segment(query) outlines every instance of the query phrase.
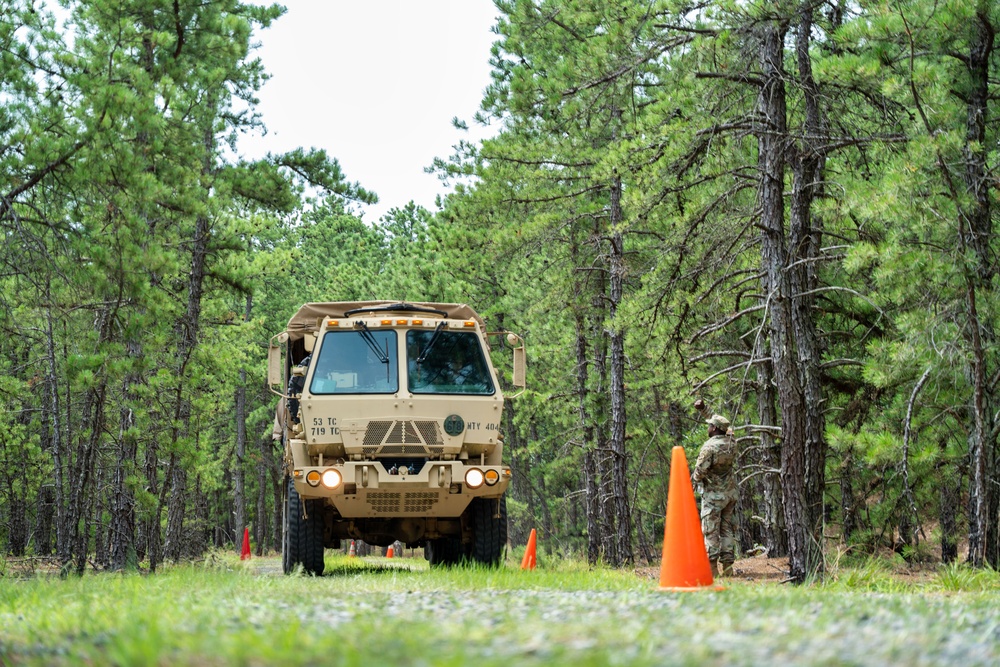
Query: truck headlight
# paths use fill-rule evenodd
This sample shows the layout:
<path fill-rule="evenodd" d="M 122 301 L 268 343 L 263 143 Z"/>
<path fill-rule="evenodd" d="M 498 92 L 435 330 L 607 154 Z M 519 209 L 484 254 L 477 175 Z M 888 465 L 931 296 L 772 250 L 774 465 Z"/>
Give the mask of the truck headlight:
<path fill-rule="evenodd" d="M 493 486 L 498 483 L 500 477 L 498 472 L 494 469 L 488 469 L 484 475 L 485 479 L 485 483 L 489 486 Z"/>
<path fill-rule="evenodd" d="M 335 489 L 342 483 L 343 479 L 341 473 L 335 469 L 328 469 L 322 472 L 322 482 L 324 486 L 330 489 Z"/>
<path fill-rule="evenodd" d="M 306 476 L 306 480 L 309 485 L 313 487 L 318 486 L 321 480 L 321 476 L 319 472 L 315 470 L 310 470 Z"/>
<path fill-rule="evenodd" d="M 484 482 L 484 475 L 482 471 L 477 468 L 471 468 L 465 472 L 465 482 L 468 487 L 472 489 L 478 489 Z"/>

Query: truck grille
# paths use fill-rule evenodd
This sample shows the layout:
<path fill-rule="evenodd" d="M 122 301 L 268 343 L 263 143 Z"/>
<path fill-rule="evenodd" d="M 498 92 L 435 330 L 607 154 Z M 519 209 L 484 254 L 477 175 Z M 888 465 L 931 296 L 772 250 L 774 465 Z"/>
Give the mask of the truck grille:
<path fill-rule="evenodd" d="M 423 513 L 431 510 L 438 499 L 438 494 L 434 492 L 411 492 L 407 493 L 387 492 L 372 492 L 367 495 L 367 501 L 375 513 Z"/>
<path fill-rule="evenodd" d="M 367 430 L 364 437 L 363 444 L 365 446 L 380 445 L 385 439 L 386 435 L 394 422 L 388 421 L 372 421 L 368 423 Z"/>
<path fill-rule="evenodd" d="M 365 455 L 405 455 L 424 456 L 441 453 L 443 449 L 443 441 L 440 427 L 437 421 L 388 420 L 368 422 L 362 442 L 362 450 Z"/>
<path fill-rule="evenodd" d="M 434 421 L 418 421 L 413 422 L 426 444 L 433 446 L 439 446 L 443 444 L 441 433 L 438 422 Z"/>

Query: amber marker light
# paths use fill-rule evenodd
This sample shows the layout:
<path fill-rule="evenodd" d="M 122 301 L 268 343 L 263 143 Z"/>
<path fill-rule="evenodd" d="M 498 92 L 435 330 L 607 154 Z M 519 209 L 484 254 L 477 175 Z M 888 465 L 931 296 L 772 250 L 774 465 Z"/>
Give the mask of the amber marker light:
<path fill-rule="evenodd" d="M 327 469 L 322 474 L 322 482 L 324 486 L 330 489 L 335 489 L 340 485 L 343 479 L 341 473 L 335 469 Z"/>
<path fill-rule="evenodd" d="M 498 472 L 494 469 L 488 469 L 484 474 L 485 482 L 488 486 L 492 486 L 498 483 L 500 476 Z"/>
<path fill-rule="evenodd" d="M 413 325 L 418 326 L 423 325 L 423 320 L 421 319 L 415 319 L 412 321 Z"/>
<path fill-rule="evenodd" d="M 332 327 L 337 326 L 339 326 L 339 321 L 337 320 L 328 320 L 328 326 Z"/>
<path fill-rule="evenodd" d="M 484 475 L 482 471 L 477 468 L 471 468 L 465 472 L 465 484 L 471 489 L 478 489 L 484 482 Z"/>
<path fill-rule="evenodd" d="M 390 319 L 382 319 L 381 322 L 382 325 L 390 325 L 392 324 L 392 320 Z"/>
<path fill-rule="evenodd" d="M 464 324 L 465 327 L 473 327 L 475 326 L 475 322 L 473 321 L 468 321 L 464 322 Z"/>
<path fill-rule="evenodd" d="M 309 485 L 314 487 L 319 485 L 321 480 L 321 476 L 319 472 L 315 470 L 309 471 L 306 476 L 306 480 Z"/>
<path fill-rule="evenodd" d="M 400 319 L 396 320 L 396 322 L 397 325 L 404 325 L 408 324 L 408 320 L 404 319 Z"/>

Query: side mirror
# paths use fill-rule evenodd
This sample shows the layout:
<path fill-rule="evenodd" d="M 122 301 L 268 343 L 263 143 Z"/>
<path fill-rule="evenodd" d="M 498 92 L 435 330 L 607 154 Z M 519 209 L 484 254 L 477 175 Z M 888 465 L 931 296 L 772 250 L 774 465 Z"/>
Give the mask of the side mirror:
<path fill-rule="evenodd" d="M 281 347 L 276 345 L 270 344 L 268 348 L 268 385 L 272 387 L 283 384 L 283 380 L 281 370 Z"/>
<path fill-rule="evenodd" d="M 526 350 L 523 338 L 515 333 L 499 331 L 487 335 L 501 335 L 506 334 L 506 341 L 513 351 L 513 375 L 512 382 L 513 386 L 521 389 L 522 391 L 508 396 L 508 398 L 513 398 L 520 395 L 526 387 Z"/>
<path fill-rule="evenodd" d="M 513 386 L 523 388 L 526 386 L 526 355 L 524 346 L 513 349 Z"/>

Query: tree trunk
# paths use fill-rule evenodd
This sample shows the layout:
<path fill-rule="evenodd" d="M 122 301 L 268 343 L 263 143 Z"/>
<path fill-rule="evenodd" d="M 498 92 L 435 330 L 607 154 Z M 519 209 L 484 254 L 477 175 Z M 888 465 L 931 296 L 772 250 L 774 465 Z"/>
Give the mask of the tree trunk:
<path fill-rule="evenodd" d="M 601 558 L 600 498 L 597 480 L 597 469 L 595 461 L 595 452 L 587 449 L 584 456 L 584 470 L 586 489 L 588 544 L 588 562 L 592 565 L 597 564 Z"/>
<path fill-rule="evenodd" d="M 142 560 L 144 554 L 148 555 L 150 572 L 155 572 L 158 565 L 162 560 L 162 540 L 160 523 L 162 500 L 162 493 L 159 476 L 159 450 L 156 438 L 151 438 L 147 445 L 144 466 L 144 472 L 147 485 L 147 492 L 158 499 L 157 508 L 141 522 L 142 541 L 142 553 L 137 553 L 138 559 Z M 164 478 L 163 482 L 164 488 L 169 487 L 169 479 Z"/>
<path fill-rule="evenodd" d="M 941 454 L 941 462 L 937 467 L 939 479 L 948 480 L 957 477 L 959 481 L 955 484 L 950 484 L 945 480 L 939 487 L 939 513 L 941 558 L 944 563 L 953 563 L 958 557 L 958 532 L 957 509 L 960 503 L 961 475 L 957 471 L 953 476 L 946 473 L 948 465 L 946 454 L 948 438 L 942 438 L 939 444 L 939 450 Z"/>
<path fill-rule="evenodd" d="M 257 492 L 254 525 L 254 536 L 256 544 L 256 556 L 262 556 L 266 546 L 268 542 L 268 534 L 271 524 L 267 510 L 267 501 L 269 486 L 270 470 L 273 465 L 272 443 L 270 430 L 266 428 L 264 434 L 258 439 L 259 447 L 259 453 L 257 465 Z"/>
<path fill-rule="evenodd" d="M 623 297 L 625 275 L 624 244 L 621 228 L 622 221 L 621 198 L 621 179 L 616 177 L 611 190 L 611 216 L 609 304 L 610 379 L 611 409 L 611 433 L 610 444 L 611 454 L 613 509 L 615 520 L 615 567 L 633 562 L 630 509 L 628 501 L 626 431 L 627 422 L 624 379 L 625 365 L 625 329 L 616 319 L 618 309 Z"/>
<path fill-rule="evenodd" d="M 780 472 L 773 473 L 769 471 L 780 471 L 780 444 L 771 432 L 764 430 L 761 434 L 761 453 L 758 464 L 766 471 L 762 476 L 764 528 L 764 544 L 769 557 L 777 558 L 786 556 L 788 552 L 788 541 L 781 495 Z M 774 383 L 772 362 L 766 361 L 756 364 L 758 421 L 763 426 L 777 426 L 777 414 L 775 406 L 777 400 Z M 761 359 L 771 356 L 762 331 L 755 345 L 754 358 Z"/>
<path fill-rule="evenodd" d="M 792 308 L 792 323 L 804 402 L 805 436 L 804 447 L 806 509 L 810 570 L 822 570 L 822 538 L 823 534 L 826 448 L 821 373 L 821 352 L 815 319 L 814 298 L 809 293 L 819 285 L 816 272 L 821 247 L 821 228 L 812 214 L 813 203 L 820 191 L 824 159 L 811 138 L 826 135 L 819 102 L 820 94 L 812 73 L 810 50 L 814 4 L 805 1 L 800 7 L 796 46 L 799 80 L 805 100 L 804 136 L 793 154 L 792 170 L 793 174 L 789 222 L 789 274 Z"/>
<path fill-rule="evenodd" d="M 247 375 L 245 369 L 240 369 L 240 381 L 236 389 L 235 401 L 236 441 L 236 462 L 234 472 L 234 492 L 236 540 L 239 544 L 244 528 L 247 524 L 246 514 L 247 502 L 245 495 L 245 462 L 247 437 L 246 432 L 246 381 Z M 250 321 L 253 303 L 252 294 L 248 294 L 245 301 L 244 324 Z M 259 515 L 257 520 L 259 524 L 263 515 Z"/>
<path fill-rule="evenodd" d="M 192 257 L 188 283 L 188 299 L 186 312 L 178 324 L 179 343 L 178 348 L 178 369 L 176 382 L 174 426 L 172 430 L 173 445 L 176 450 L 181 437 L 190 435 L 191 406 L 186 396 L 186 383 L 187 367 L 199 339 L 200 316 L 210 232 L 210 222 L 206 215 L 199 215 L 196 220 L 195 234 L 192 240 Z M 165 557 L 177 560 L 182 552 L 183 530 L 186 495 L 186 473 L 176 451 L 171 454 L 171 468 L 173 472 L 165 482 L 170 485 L 169 504 L 167 510 L 167 535 L 165 547 Z M 210 140 L 210 131 L 205 141 Z"/>
<path fill-rule="evenodd" d="M 195 528 L 191 530 L 189 539 L 185 540 L 186 551 L 184 555 L 188 557 L 194 557 L 203 553 L 208 549 L 211 542 L 211 532 L 209 500 L 201 484 L 201 477 L 199 473 L 195 478 L 194 508 L 195 520 Z M 240 537 L 242 540 L 242 531 Z"/>
<path fill-rule="evenodd" d="M 8 487 L 7 492 L 11 501 L 7 504 L 7 549 L 12 556 L 21 558 L 25 555 L 28 539 L 27 505 L 25 499 L 19 492 L 15 492 L 12 482 Z"/>
<path fill-rule="evenodd" d="M 605 387 L 607 378 L 607 337 L 602 337 L 594 365 L 599 381 L 594 395 L 598 403 L 595 412 L 595 454 L 596 472 L 595 476 L 598 493 L 599 519 L 602 558 L 608 563 L 618 563 L 616 533 L 616 521 L 613 492 L 613 468 L 606 425 L 597 421 L 596 415 L 607 414 Z"/>
<path fill-rule="evenodd" d="M 596 564 L 601 559 L 605 534 L 603 527 L 602 505 L 598 477 L 596 430 L 591 407 L 593 396 L 590 386 L 591 379 L 588 337 L 596 333 L 595 327 L 589 325 L 585 305 L 574 308 L 575 346 L 575 374 L 577 398 L 577 420 L 584 456 L 582 485 L 585 490 L 585 510 L 587 529 L 587 557 L 590 564 Z M 578 303 L 584 300 L 587 293 L 593 289 L 588 287 L 593 276 L 590 272 L 578 271 L 575 275 L 574 294 Z M 579 267 L 584 264 L 579 244 L 574 236 L 571 240 L 570 252 L 575 266 Z M 592 297 L 591 304 L 595 306 L 600 303 Z"/>
<path fill-rule="evenodd" d="M 789 544 L 790 578 L 796 582 L 804 582 L 814 563 L 809 562 L 809 528 L 805 481 L 805 416 L 803 391 L 796 366 L 795 343 L 784 222 L 784 177 L 787 143 L 784 56 L 783 45 L 788 26 L 778 21 L 768 21 L 759 25 L 762 85 L 758 99 L 758 123 L 754 133 L 758 136 L 760 181 L 758 197 L 761 214 L 761 248 L 769 315 L 768 320 L 771 349 L 782 419 L 781 474 L 783 501 Z"/>
<path fill-rule="evenodd" d="M 51 485 L 45 484 L 39 490 L 37 504 L 38 509 L 34 540 L 36 553 L 40 556 L 49 556 L 52 552 L 52 538 L 55 510 L 55 502 L 53 489 Z"/>
<path fill-rule="evenodd" d="M 135 493 L 129 482 L 136 468 L 136 459 L 138 451 L 138 440 L 136 432 L 135 415 L 131 407 L 137 400 L 134 388 L 140 381 L 138 374 L 130 370 L 123 379 L 122 394 L 123 399 L 119 415 L 119 431 L 116 446 L 117 458 L 113 475 L 111 495 L 110 566 L 112 570 L 124 570 L 130 563 L 135 563 Z M 127 353 L 133 364 L 142 354 L 141 345 L 136 339 L 132 338 L 126 342 Z"/>
<path fill-rule="evenodd" d="M 175 561 L 180 559 L 184 551 L 183 536 L 187 489 L 187 476 L 184 466 L 178 461 L 174 460 L 169 478 L 165 480 L 165 486 L 170 489 L 169 502 L 167 506 L 167 528 L 163 558 Z"/>
<path fill-rule="evenodd" d="M 103 465 L 99 464 L 96 469 L 95 482 L 95 490 L 93 504 L 94 550 L 93 562 L 106 570 L 110 562 L 110 556 L 107 539 L 109 526 L 105 525 L 102 520 L 105 508 L 105 496 L 99 491 L 105 487 L 106 479 L 106 471 Z"/>
<path fill-rule="evenodd" d="M 56 551 L 60 562 L 68 562 L 70 558 L 70 529 L 67 492 L 63 454 L 63 445 L 57 361 L 51 307 L 46 307 L 46 388 L 48 395 L 46 422 L 49 426 L 48 439 L 53 460 L 54 476 L 54 491 L 56 542 Z M 46 303 L 51 304 L 50 286 L 46 283 Z"/>
<path fill-rule="evenodd" d="M 83 412 L 85 420 L 83 424 L 81 450 L 76 463 L 77 476 L 73 486 L 72 498 L 69 510 L 69 522 L 72 535 L 72 556 L 76 561 L 76 570 L 81 576 L 84 572 L 89 543 L 87 526 L 93 495 L 90 488 L 94 476 L 97 455 L 105 428 L 105 408 L 107 389 L 107 373 L 102 368 L 97 375 L 95 385 L 86 391 Z M 110 306 L 101 310 L 98 316 L 98 345 L 109 341 L 114 316 Z"/>
<path fill-rule="evenodd" d="M 240 550 L 240 539 L 247 524 L 246 513 L 245 482 L 246 431 L 246 369 L 241 369 L 239 373 L 239 384 L 236 389 L 234 398 L 235 408 L 234 412 L 236 433 L 235 460 L 233 466 L 233 480 L 234 486 L 233 495 L 236 536 L 235 541 L 237 550 Z"/>
<path fill-rule="evenodd" d="M 581 434 L 584 453 L 583 484 L 586 491 L 585 507 L 588 543 L 587 548 L 588 562 L 592 565 L 599 561 L 601 552 L 601 539 L 600 505 L 594 447 L 594 427 L 588 410 L 589 396 L 589 365 L 586 324 L 582 309 L 576 309 L 574 318 L 576 338 L 576 379 L 578 399 L 578 422 Z"/>
<path fill-rule="evenodd" d="M 605 562 L 614 563 L 618 560 L 616 551 L 615 528 L 612 481 L 613 471 L 609 456 L 610 451 L 607 424 L 601 418 L 611 412 L 607 399 L 610 393 L 605 389 L 608 384 L 608 339 L 605 327 L 606 317 L 606 294 L 607 286 L 603 273 L 597 273 L 597 284 L 592 288 L 589 339 L 593 341 L 591 349 L 593 370 L 592 388 L 587 391 L 591 401 L 591 407 L 588 413 L 592 431 L 595 472 L 596 504 L 600 556 Z M 593 233 L 595 238 L 600 238 L 601 231 L 599 222 L 595 220 Z"/>
<path fill-rule="evenodd" d="M 966 317 L 965 335 L 972 358 L 971 378 L 973 394 L 971 408 L 973 423 L 969 438 L 971 469 L 969 495 L 969 542 L 968 561 L 977 568 L 988 564 L 994 568 L 1000 567 L 1000 536 L 997 525 L 997 459 L 996 388 L 991 380 L 997 368 L 996 338 L 989 298 L 983 296 L 991 290 L 998 269 L 992 249 L 991 178 L 987 163 L 986 129 L 989 119 L 989 64 L 994 49 L 995 27 L 990 24 L 985 2 L 979 2 L 967 64 L 970 84 L 967 96 L 967 142 L 964 154 L 966 165 L 963 180 L 971 201 L 967 210 L 959 210 L 959 247 L 964 253 L 971 248 L 976 260 L 975 268 L 966 270 Z"/>

